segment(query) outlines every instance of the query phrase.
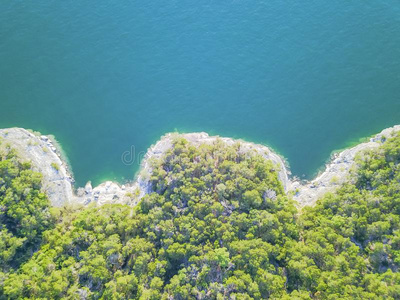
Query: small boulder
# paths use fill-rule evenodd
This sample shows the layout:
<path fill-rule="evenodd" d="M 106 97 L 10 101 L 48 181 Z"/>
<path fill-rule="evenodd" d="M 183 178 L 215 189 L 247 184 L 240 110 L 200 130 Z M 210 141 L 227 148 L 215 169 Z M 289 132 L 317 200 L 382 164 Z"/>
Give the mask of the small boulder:
<path fill-rule="evenodd" d="M 87 194 L 91 194 L 93 190 L 90 180 L 85 186 L 85 193 Z"/>

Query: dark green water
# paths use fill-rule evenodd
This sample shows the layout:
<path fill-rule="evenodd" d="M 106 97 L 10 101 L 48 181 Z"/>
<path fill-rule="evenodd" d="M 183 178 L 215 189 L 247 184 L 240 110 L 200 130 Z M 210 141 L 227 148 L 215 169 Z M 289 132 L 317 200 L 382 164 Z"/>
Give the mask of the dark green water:
<path fill-rule="evenodd" d="M 400 1 L 299 1 L 266 0 L 196 1 L 192 0 L 146 1 L 12 1 L 0 1 L 0 127 L 18 126 L 54 134 L 67 153 L 79 186 L 91 179 L 95 184 L 105 179 L 127 180 L 132 178 L 139 164 L 125 165 L 120 156 L 134 145 L 137 152 L 144 151 L 164 133 L 177 130 L 181 132 L 202 131 L 270 145 L 287 158 L 295 175 L 310 177 L 321 167 L 332 151 L 400 122 Z"/>

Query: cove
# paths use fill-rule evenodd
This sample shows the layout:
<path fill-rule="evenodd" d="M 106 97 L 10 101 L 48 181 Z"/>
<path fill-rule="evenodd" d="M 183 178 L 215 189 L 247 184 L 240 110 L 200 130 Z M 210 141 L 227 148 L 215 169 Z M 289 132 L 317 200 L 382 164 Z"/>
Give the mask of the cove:
<path fill-rule="evenodd" d="M 0 127 L 25 127 L 56 136 L 66 152 L 79 187 L 89 180 L 96 184 L 106 179 L 121 181 L 130 180 L 139 168 L 140 153 L 144 152 L 164 134 L 173 131 L 186 132 L 205 131 L 210 134 L 238 138 L 272 147 L 287 159 L 293 174 L 303 178 L 311 178 L 329 157 L 332 151 L 357 143 L 360 138 L 371 135 L 400 122 L 400 2 L 392 0 L 376 2 L 346 1 L 280 1 L 274 0 L 188 1 L 98 1 L 90 3 L 75 1 L 17 1 L 0 2 Z M 128 162 L 121 159 L 132 148 L 135 154 Z"/>

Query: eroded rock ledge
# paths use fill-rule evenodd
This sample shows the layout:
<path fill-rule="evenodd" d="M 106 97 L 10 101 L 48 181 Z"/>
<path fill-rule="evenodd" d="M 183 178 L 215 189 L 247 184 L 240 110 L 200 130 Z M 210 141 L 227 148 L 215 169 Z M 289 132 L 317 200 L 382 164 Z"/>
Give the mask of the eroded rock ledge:
<path fill-rule="evenodd" d="M 376 148 L 395 132 L 400 130 L 400 124 L 391 128 L 386 129 L 368 141 L 334 155 L 330 163 L 326 165 L 326 170 L 310 182 L 302 183 L 290 177 L 290 172 L 283 158 L 278 155 L 265 146 L 234 139 L 211 136 L 204 132 L 200 133 L 178 134 L 174 133 L 163 136 L 154 146 L 150 147 L 143 162 L 138 178 L 133 183 L 122 185 L 111 181 L 107 181 L 94 188 L 88 183 L 85 187 L 74 190 L 73 185 L 74 181 L 67 165 L 62 158 L 61 151 L 50 137 L 39 135 L 25 129 L 20 128 L 0 129 L 1 148 L 7 147 L 7 144 L 16 149 L 23 160 L 31 161 L 34 169 L 43 174 L 43 189 L 49 196 L 52 205 L 61 206 L 65 204 L 80 203 L 86 205 L 94 202 L 100 205 L 107 203 L 120 203 L 135 205 L 150 189 L 148 178 L 151 173 L 151 159 L 161 157 L 172 145 L 174 139 L 179 136 L 196 145 L 205 143 L 211 144 L 219 140 L 229 145 L 241 143 L 241 151 L 257 153 L 270 160 L 280 167 L 279 176 L 287 193 L 293 194 L 294 199 L 302 206 L 311 205 L 325 193 L 333 190 L 346 180 L 354 161 L 356 154 L 363 150 Z"/>

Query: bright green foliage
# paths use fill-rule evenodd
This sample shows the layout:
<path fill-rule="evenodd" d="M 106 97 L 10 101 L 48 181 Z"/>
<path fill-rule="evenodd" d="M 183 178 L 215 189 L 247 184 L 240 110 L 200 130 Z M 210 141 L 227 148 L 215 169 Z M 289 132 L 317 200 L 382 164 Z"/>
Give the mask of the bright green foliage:
<path fill-rule="evenodd" d="M 50 215 L 49 208 L 49 202 L 46 196 L 40 191 L 41 185 L 41 174 L 32 171 L 29 164 L 19 162 L 14 150 L 8 150 L 6 154 L 0 155 L 0 271 L 8 271 L 12 268 L 18 267 L 20 263 L 29 258 L 39 245 L 43 231 L 51 227 L 53 221 Z"/>
<path fill-rule="evenodd" d="M 153 162 L 153 172 L 150 179 L 152 192 L 133 208 L 121 205 L 107 205 L 100 207 L 90 207 L 80 211 L 60 210 L 56 227 L 41 234 L 42 244 L 39 250 L 17 270 L 0 273 L 3 298 L 90 299 L 358 299 L 400 299 L 400 277 L 398 271 L 400 264 L 400 135 L 386 142 L 381 148 L 359 156 L 352 179 L 335 193 L 325 195 L 315 206 L 298 212 L 293 203 L 285 194 L 277 175 L 277 166 L 255 153 L 245 153 L 238 144 L 229 147 L 220 142 L 195 147 L 183 139 L 177 139 L 173 147 L 159 160 Z M 7 242 L 0 245 L 3 255 L 8 256 L 25 242 L 7 230 Z M 33 232 L 28 227 L 23 233 Z"/>
<path fill-rule="evenodd" d="M 356 161 L 357 168 L 352 177 L 351 183 L 344 184 L 335 194 L 327 194 L 314 207 L 305 209 L 299 221 L 302 237 L 301 242 L 293 243 L 293 251 L 289 254 L 288 265 L 288 287 L 292 289 L 304 288 L 318 298 L 329 299 L 347 299 L 351 298 L 366 299 L 400 299 L 400 276 L 398 272 L 400 264 L 400 135 L 388 141 L 377 150 L 371 150 L 358 157 Z"/>
<path fill-rule="evenodd" d="M 284 281 L 280 278 L 283 273 L 280 250 L 287 241 L 298 237 L 295 221 L 296 210 L 292 202 L 288 200 L 277 177 L 276 166 L 259 156 L 241 151 L 239 144 L 229 147 L 222 143 L 196 148 L 184 140 L 177 140 L 174 147 L 159 161 L 154 162 L 154 170 L 151 180 L 153 192 L 144 198 L 136 209 L 119 205 L 108 205 L 98 208 L 93 208 L 60 217 L 63 221 L 53 230 L 45 232 L 42 248 L 15 273 L 8 275 L 4 282 L 4 293 L 11 298 L 39 298 L 84 297 L 88 298 L 121 299 L 131 298 L 156 299 L 171 297 L 183 299 L 197 297 L 245 297 L 251 296 L 257 298 L 281 294 Z"/>

